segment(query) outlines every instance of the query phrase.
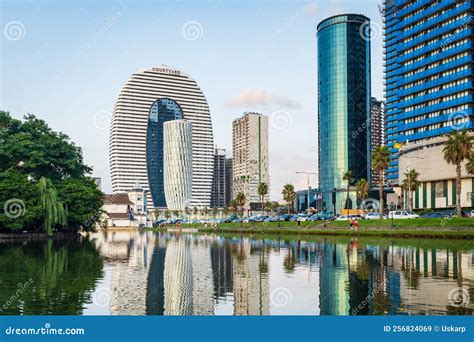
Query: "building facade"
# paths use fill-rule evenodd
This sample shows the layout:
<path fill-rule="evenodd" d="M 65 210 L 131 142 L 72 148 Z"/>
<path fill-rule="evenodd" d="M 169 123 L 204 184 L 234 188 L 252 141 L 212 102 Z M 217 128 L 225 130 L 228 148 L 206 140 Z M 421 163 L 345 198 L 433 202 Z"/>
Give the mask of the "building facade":
<path fill-rule="evenodd" d="M 184 119 L 190 121 L 193 126 L 192 138 L 194 143 L 192 148 L 193 162 L 193 177 L 191 206 L 209 207 L 210 203 L 213 169 L 213 139 L 211 117 L 205 96 L 195 81 L 188 75 L 179 70 L 163 66 L 139 70 L 124 85 L 118 97 L 112 116 L 109 146 L 109 158 L 113 192 L 124 192 L 132 188 L 137 179 L 147 192 L 150 209 L 163 205 L 164 187 L 159 184 L 163 171 L 159 162 L 153 165 L 148 165 L 147 161 L 162 157 L 159 153 L 161 149 L 156 146 L 160 144 L 160 108 L 175 119 Z M 157 115 L 155 131 L 157 135 L 153 137 L 147 136 L 148 129 L 153 129 L 150 119 Z M 177 110 L 170 105 L 171 101 L 158 101 L 164 99 L 172 100 L 177 103 L 182 112 L 182 118 L 177 114 Z M 155 143 L 156 155 L 147 155 L 147 148 Z M 157 180 L 158 189 L 150 189 L 150 180 Z M 155 200 L 151 193 L 155 193 Z"/>
<path fill-rule="evenodd" d="M 455 177 L 455 170 L 442 159 L 442 148 L 445 134 L 461 129 L 474 130 L 473 111 L 474 106 L 473 73 L 474 52 L 473 47 L 474 4 L 473 0 L 465 1 L 405 1 L 384 1 L 384 49 L 386 113 L 386 135 L 391 157 L 387 178 L 390 183 L 396 186 L 402 184 L 405 172 L 412 168 L 420 173 L 421 186 L 415 193 L 415 208 L 444 208 L 454 205 L 451 196 L 452 182 Z M 463 205 L 472 206 L 468 193 L 472 192 L 472 177 L 463 173 Z"/>
<path fill-rule="evenodd" d="M 344 206 L 346 195 L 342 190 L 347 187 L 347 183 L 343 179 L 343 173 L 348 170 L 352 171 L 354 183 L 361 178 L 370 179 L 370 149 L 368 124 L 370 120 L 370 20 L 363 15 L 351 14 L 345 14 L 324 19 L 317 27 L 318 61 L 318 107 L 319 185 L 323 195 L 323 202 L 328 211 L 334 211 L 339 212 Z M 351 193 L 351 200 L 355 204 L 355 193 Z M 332 200 L 333 192 L 337 197 Z"/>
<path fill-rule="evenodd" d="M 212 189 L 211 200 L 211 207 L 223 208 L 223 207 L 228 205 L 230 201 L 230 197 L 232 182 L 231 178 L 232 176 L 231 167 L 232 169 L 232 159 L 226 157 L 226 150 L 216 148 L 214 155 L 214 172 Z"/>
<path fill-rule="evenodd" d="M 233 161 L 232 170 L 233 183 L 232 192 L 234 197 L 240 192 L 244 193 L 247 202 L 246 207 L 252 202 L 260 202 L 260 198 L 258 194 L 258 185 L 264 181 L 270 189 L 269 165 L 268 142 L 268 116 L 257 113 L 245 113 L 241 118 L 233 120 Z M 269 193 L 264 198 L 265 202 L 269 200 Z"/>
<path fill-rule="evenodd" d="M 192 187 L 192 173 L 193 169 L 192 156 L 192 123 L 185 120 L 172 120 L 164 123 L 163 127 L 164 141 L 163 145 L 164 183 L 164 189 L 167 207 L 170 210 L 178 210 L 182 211 L 191 205 Z"/>
<path fill-rule="evenodd" d="M 383 101 L 379 101 L 373 97 L 371 99 L 370 131 L 370 139 L 371 153 L 378 147 L 385 144 L 385 104 Z M 371 168 L 371 184 L 374 186 L 379 186 L 380 176 L 378 172 L 374 172 L 373 168 Z M 387 177 L 383 177 L 382 181 L 385 185 L 386 178 Z"/>

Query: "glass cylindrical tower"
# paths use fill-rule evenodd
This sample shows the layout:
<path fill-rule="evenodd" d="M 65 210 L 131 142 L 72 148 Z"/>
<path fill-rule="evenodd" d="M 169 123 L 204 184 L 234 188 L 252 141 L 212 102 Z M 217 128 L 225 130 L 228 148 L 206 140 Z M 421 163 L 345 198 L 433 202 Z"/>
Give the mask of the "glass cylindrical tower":
<path fill-rule="evenodd" d="M 192 193 L 192 126 L 191 122 L 184 120 L 172 120 L 163 123 L 164 142 L 163 147 L 164 163 L 164 190 L 168 210 L 183 210 L 190 205 Z"/>
<path fill-rule="evenodd" d="M 348 170 L 352 171 L 354 183 L 363 177 L 370 182 L 370 145 L 369 141 L 370 119 L 370 20 L 363 15 L 351 14 L 345 14 L 327 18 L 318 25 L 317 30 L 318 58 L 318 125 L 319 171 L 319 186 L 323 194 L 323 201 L 327 211 L 338 213 L 344 208 L 346 196 L 347 182 L 343 180 L 343 173 Z M 355 193 L 351 193 L 352 208 L 356 208 Z"/>

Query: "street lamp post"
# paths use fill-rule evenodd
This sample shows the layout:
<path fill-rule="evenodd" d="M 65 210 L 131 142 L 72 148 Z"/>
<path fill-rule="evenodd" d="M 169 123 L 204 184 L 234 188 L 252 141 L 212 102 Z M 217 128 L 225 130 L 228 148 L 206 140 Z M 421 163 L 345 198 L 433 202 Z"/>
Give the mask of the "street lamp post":
<path fill-rule="evenodd" d="M 309 216 L 310 200 L 310 184 L 309 177 L 311 174 L 316 175 L 318 174 L 314 172 L 298 171 L 297 170 L 296 174 L 306 174 L 307 178 L 307 188 L 308 186 L 307 195 L 307 213 Z"/>

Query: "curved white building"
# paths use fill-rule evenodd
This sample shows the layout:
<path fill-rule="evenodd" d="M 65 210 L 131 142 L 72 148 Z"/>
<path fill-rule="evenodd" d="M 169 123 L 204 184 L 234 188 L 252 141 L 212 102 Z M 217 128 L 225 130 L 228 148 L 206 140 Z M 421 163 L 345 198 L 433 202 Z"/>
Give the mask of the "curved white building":
<path fill-rule="evenodd" d="M 164 142 L 163 146 L 164 172 L 164 191 L 168 210 L 183 210 L 190 204 L 192 192 L 192 126 L 191 122 L 184 120 L 173 120 L 163 123 L 163 138 Z"/>
<path fill-rule="evenodd" d="M 162 141 L 162 125 L 165 120 L 184 119 L 192 122 L 193 157 L 192 182 L 192 200 L 190 206 L 209 207 L 211 193 L 213 170 L 213 138 L 211 118 L 206 98 L 194 80 L 188 75 L 178 70 L 163 66 L 158 66 L 141 70 L 133 74 L 123 87 L 119 95 L 112 116 L 109 147 L 110 168 L 113 192 L 124 192 L 132 188 L 137 180 L 148 193 L 148 208 L 165 207 L 163 184 L 163 158 L 161 145 Z M 147 135 L 148 127 L 155 125 L 157 135 Z M 147 147 L 154 141 L 155 150 L 149 149 L 149 154 L 147 159 Z M 164 119 L 155 120 L 161 111 L 165 111 Z M 155 189 L 150 189 L 150 179 L 154 181 Z M 150 151 L 154 153 L 152 163 L 146 163 L 151 160 Z M 176 102 L 179 108 L 175 107 L 172 102 Z M 150 190 L 154 192 L 153 199 Z"/>

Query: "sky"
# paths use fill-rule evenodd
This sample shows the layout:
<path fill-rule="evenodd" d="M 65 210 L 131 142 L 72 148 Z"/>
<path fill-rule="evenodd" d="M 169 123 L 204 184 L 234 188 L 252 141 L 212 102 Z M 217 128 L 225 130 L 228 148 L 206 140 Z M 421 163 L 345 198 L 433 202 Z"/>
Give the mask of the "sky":
<path fill-rule="evenodd" d="M 232 121 L 247 111 L 257 111 L 269 116 L 270 194 L 271 200 L 281 200 L 281 190 L 284 184 L 292 182 L 297 190 L 306 189 L 306 177 L 296 171 L 317 172 L 317 61 L 316 28 L 319 22 L 329 16 L 346 13 L 364 14 L 371 19 L 372 96 L 383 99 L 382 41 L 382 20 L 378 5 L 381 1 L 364 0 L 292 1 L 226 1 L 222 0 L 194 1 L 112 1 L 45 1 L 5 0 L 1 2 L 0 87 L 0 109 L 9 111 L 13 117 L 21 118 L 29 112 L 44 120 L 55 130 L 65 132 L 83 151 L 85 162 L 93 168 L 93 176 L 102 177 L 103 192 L 112 192 L 108 161 L 108 142 L 111 113 L 121 88 L 134 72 L 147 67 L 165 65 L 182 70 L 197 82 L 207 99 L 211 113 L 215 144 L 231 156 L 232 138 Z M 310 176 L 311 187 L 317 187 L 317 177 Z"/>

